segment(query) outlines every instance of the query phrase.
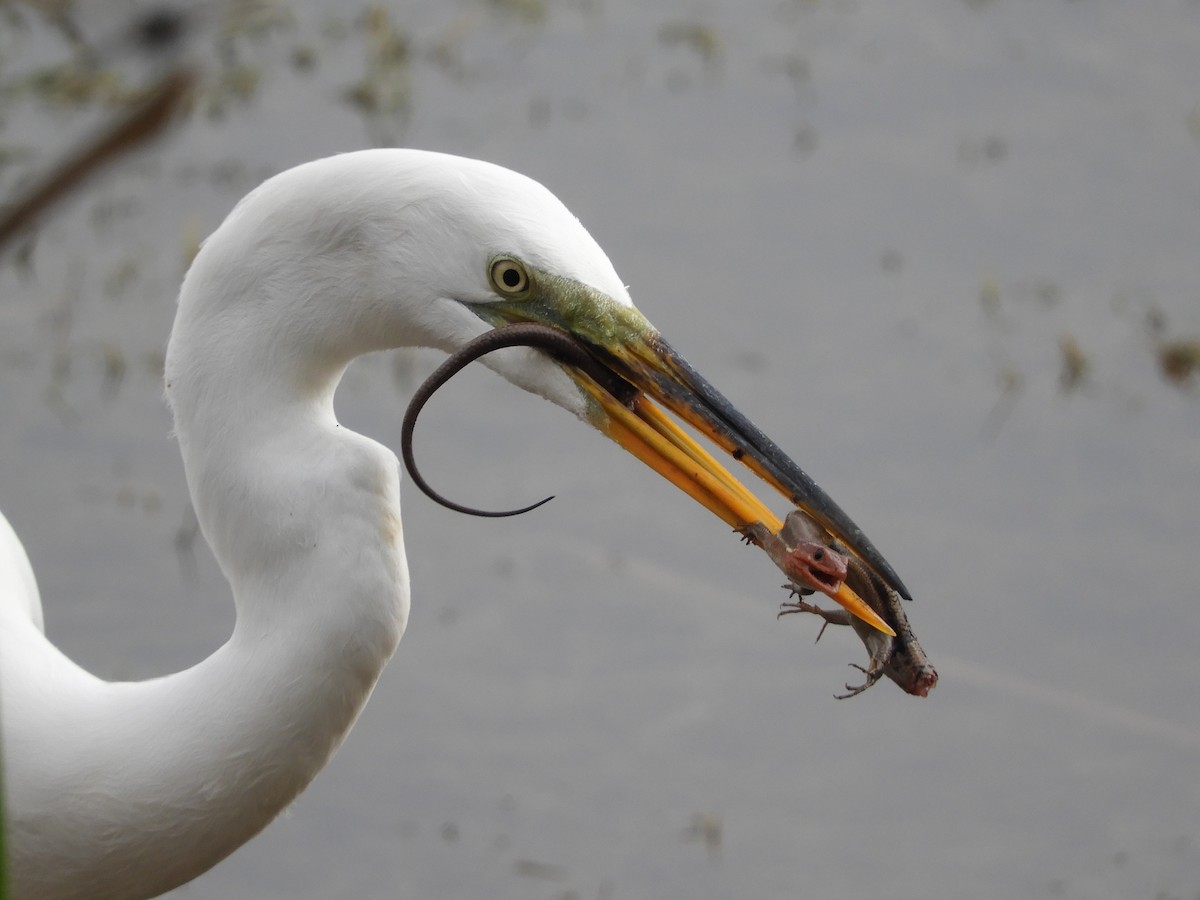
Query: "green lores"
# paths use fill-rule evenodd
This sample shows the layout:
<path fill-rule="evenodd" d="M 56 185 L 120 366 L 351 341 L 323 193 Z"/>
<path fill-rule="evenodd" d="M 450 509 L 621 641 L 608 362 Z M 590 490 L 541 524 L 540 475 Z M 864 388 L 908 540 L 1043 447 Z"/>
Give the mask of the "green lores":
<path fill-rule="evenodd" d="M 595 346 L 609 348 L 650 343 L 658 332 L 636 308 L 620 304 L 604 293 L 580 282 L 538 270 L 511 256 L 496 256 L 488 264 L 489 281 L 503 301 L 472 306 L 476 313 L 491 325 L 496 326 L 518 322 L 536 322 L 550 325 L 572 334 Z"/>

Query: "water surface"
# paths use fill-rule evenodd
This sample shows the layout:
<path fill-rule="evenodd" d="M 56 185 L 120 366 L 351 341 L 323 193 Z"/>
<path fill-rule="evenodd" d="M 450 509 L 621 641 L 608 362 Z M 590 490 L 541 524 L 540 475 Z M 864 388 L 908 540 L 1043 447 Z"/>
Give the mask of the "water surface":
<path fill-rule="evenodd" d="M 850 634 L 829 634 L 815 647 L 816 622 L 775 620 L 779 575 L 686 498 L 556 411 L 482 373 L 467 373 L 421 420 L 429 477 L 468 502 L 503 506 L 556 492 L 554 504 L 515 521 L 473 521 L 437 508 L 405 485 L 406 534 L 414 584 L 413 616 L 399 653 L 339 756 L 283 818 L 221 866 L 179 891 L 179 897 L 1176 897 L 1200 892 L 1200 669 L 1197 665 L 1200 418 L 1196 389 L 1169 384 L 1157 366 L 1157 342 L 1200 335 L 1196 258 L 1200 229 L 1200 4 L 998 2 L 878 4 L 765 0 L 735 4 L 602 2 L 413 4 L 390 12 L 411 53 L 400 70 L 374 71 L 378 113 L 366 117 L 345 95 L 367 73 L 371 39 L 340 6 L 296 3 L 296 24 L 236 49 L 262 75 L 251 100 L 190 121 L 166 142 L 82 193 L 41 230 L 24 263 L 9 258 L 0 272 L 0 503 L 24 539 L 40 577 L 49 635 L 76 659 L 106 678 L 152 677 L 199 661 L 229 634 L 233 605 L 208 553 L 195 539 L 158 371 L 188 250 L 261 177 L 311 158 L 386 141 L 489 158 L 542 180 L 577 213 L 608 252 L 643 310 L 700 370 L 800 461 L 867 531 L 917 595 L 909 615 L 942 680 L 926 701 L 882 683 L 851 702 L 832 699 L 864 652 Z M 352 369 L 338 397 L 343 422 L 395 447 L 407 390 L 436 355 L 369 358 Z M 11 106 L 3 139 L 42 155 L 68 144 L 90 120 L 26 102 Z M 6 76 L 64 56 L 61 40 L 38 27 L 32 36 L 6 33 Z M 1065 384 L 1060 340 L 1069 335 L 1087 357 L 1084 376 Z M 5 173 L 8 184 L 37 163 L 36 154 Z"/>

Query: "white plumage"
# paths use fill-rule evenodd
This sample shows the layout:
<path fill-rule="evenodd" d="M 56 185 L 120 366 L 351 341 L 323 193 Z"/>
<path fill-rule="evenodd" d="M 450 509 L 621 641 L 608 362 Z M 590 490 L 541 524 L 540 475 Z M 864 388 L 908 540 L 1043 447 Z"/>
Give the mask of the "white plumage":
<path fill-rule="evenodd" d="M 142 897 L 164 892 L 204 871 L 260 830 L 309 783 L 344 738 L 404 631 L 410 601 L 399 508 L 398 463 L 392 451 L 337 424 L 331 401 L 341 374 L 355 356 L 382 348 L 421 345 L 452 349 L 489 327 L 462 303 L 496 300 L 487 282 L 487 260 L 498 251 L 517 254 L 544 269 L 585 281 L 625 304 L 629 298 L 606 257 L 562 204 L 536 182 L 486 163 L 415 151 L 382 150 L 343 155 L 298 167 L 272 179 L 244 199 L 205 244 L 183 284 L 166 363 L 167 389 L 197 517 L 233 590 L 238 619 L 231 639 L 204 662 L 177 674 L 134 684 L 102 682 L 67 659 L 43 636 L 40 603 L 29 562 L 6 520 L 0 527 L 0 656 L 8 838 L 13 892 L 18 897 Z M 514 380 L 581 414 L 583 397 L 561 370 L 533 352 L 515 351 L 498 364 Z"/>
<path fill-rule="evenodd" d="M 730 435 L 726 449 L 736 448 L 768 469 L 764 478 L 794 497 L 817 491 L 815 515 L 853 545 L 842 515 L 814 486 L 790 483 L 789 462 L 682 362 L 635 309 L 605 254 L 566 208 L 541 185 L 496 165 L 414 150 L 375 150 L 337 156 L 283 172 L 247 196 L 202 247 L 182 286 L 164 373 L 191 496 L 205 538 L 229 581 L 238 612 L 231 639 L 208 658 L 183 672 L 142 682 L 105 683 L 72 663 L 43 636 L 40 599 L 26 555 L 7 521 L 0 517 L 0 707 L 11 889 L 16 898 L 136 898 L 156 895 L 201 874 L 260 830 L 305 788 L 345 737 L 405 630 L 410 594 L 399 507 L 399 470 L 395 454 L 380 444 L 339 426 L 332 396 L 347 365 L 359 354 L 403 346 L 432 346 L 451 352 L 490 328 L 510 321 L 537 321 L 581 338 L 610 368 L 690 419 Z M 489 356 L 488 365 L 610 435 L 732 524 L 780 522 L 714 461 L 653 417 L 648 400 L 633 411 L 546 353 L 518 347 Z M 497 280 L 496 258 L 528 275 L 529 290 L 514 290 Z"/>

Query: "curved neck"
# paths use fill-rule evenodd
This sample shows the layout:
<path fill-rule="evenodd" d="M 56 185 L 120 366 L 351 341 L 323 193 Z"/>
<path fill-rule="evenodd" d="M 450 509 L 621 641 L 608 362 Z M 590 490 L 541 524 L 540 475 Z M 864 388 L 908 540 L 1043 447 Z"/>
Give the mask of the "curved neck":
<path fill-rule="evenodd" d="M 202 873 L 262 829 L 308 784 L 345 737 L 401 637 L 408 613 L 408 582 L 399 515 L 398 467 L 393 453 L 337 424 L 330 404 L 326 401 L 272 405 L 272 416 L 193 428 L 205 415 L 203 408 L 177 413 L 177 427 L 201 526 L 232 586 L 239 613 L 231 640 L 198 665 L 170 676 L 137 683 L 105 683 L 76 667 L 27 623 L 32 657 L 19 662 L 25 675 L 36 674 L 4 709 L 6 731 L 34 748 L 52 748 L 38 755 L 7 746 L 10 870 L 16 896 L 152 897 Z"/>

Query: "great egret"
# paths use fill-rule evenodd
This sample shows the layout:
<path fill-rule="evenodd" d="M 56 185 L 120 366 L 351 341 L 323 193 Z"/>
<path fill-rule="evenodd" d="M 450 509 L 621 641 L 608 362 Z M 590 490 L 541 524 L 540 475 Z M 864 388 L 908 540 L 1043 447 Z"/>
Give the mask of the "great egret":
<path fill-rule="evenodd" d="M 759 522 L 776 532 L 780 520 L 661 413 L 645 395 L 655 396 L 800 506 L 900 593 L 908 595 L 889 566 L 848 518 L 784 455 L 674 353 L 637 309 L 603 251 L 550 191 L 523 176 L 484 162 L 413 150 L 372 150 L 317 160 L 274 177 L 246 196 L 202 247 L 183 283 L 165 365 L 166 388 L 197 519 L 231 587 L 238 615 L 231 639 L 201 663 L 176 674 L 140 682 L 105 682 L 79 668 L 43 636 L 39 594 L 27 556 L 7 521 L 0 517 L 0 689 L 10 887 L 16 898 L 136 898 L 157 895 L 201 874 L 263 828 L 311 781 L 345 737 L 404 632 L 409 609 L 409 584 L 400 517 L 398 460 L 388 448 L 339 426 L 332 407 L 335 389 L 350 360 L 369 351 L 425 345 L 452 352 L 491 328 L 513 322 L 542 322 L 569 334 L 632 388 L 617 398 L 579 368 L 534 348 L 509 348 L 491 356 L 487 364 L 518 386 L 544 396 L 624 445 L 734 527 Z"/>

